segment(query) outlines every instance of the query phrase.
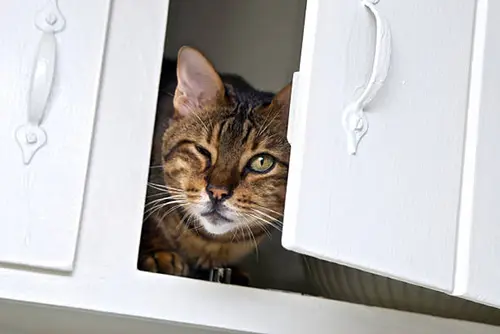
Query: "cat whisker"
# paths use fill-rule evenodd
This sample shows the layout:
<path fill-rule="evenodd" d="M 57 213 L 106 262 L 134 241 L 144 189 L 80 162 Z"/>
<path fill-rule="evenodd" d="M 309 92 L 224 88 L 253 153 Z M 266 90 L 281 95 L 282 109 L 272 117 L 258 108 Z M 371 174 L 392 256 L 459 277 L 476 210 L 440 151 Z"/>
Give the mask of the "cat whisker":
<path fill-rule="evenodd" d="M 159 204 L 153 208 L 148 212 L 147 213 L 145 212 L 144 220 L 148 220 L 147 219 L 167 206 L 173 204 L 171 203 L 161 203 L 163 204 Z M 176 208 L 180 207 L 180 205 L 175 205 L 174 208 Z M 165 216 L 165 215 L 162 218 L 162 220 Z"/>
<path fill-rule="evenodd" d="M 269 239 L 272 239 L 272 235 L 268 228 L 268 225 L 265 224 L 258 220 L 254 221 L 266 234 Z"/>
<path fill-rule="evenodd" d="M 265 210 L 271 213 L 273 213 L 281 217 L 283 216 L 283 213 L 281 213 L 272 209 L 265 207 L 256 203 L 252 203 L 256 206 L 260 208 L 259 209 Z"/>
<path fill-rule="evenodd" d="M 200 225 L 196 226 L 193 226 L 189 227 L 182 232 L 181 235 L 181 236 L 188 231 L 193 231 L 197 234 L 199 235 L 199 230 L 202 229 L 202 226 Z M 195 219 L 194 215 L 190 213 L 187 213 L 187 223 L 190 224 L 192 219 Z"/>
<path fill-rule="evenodd" d="M 201 118 L 199 116 L 197 113 L 190 113 L 195 116 L 201 125 L 203 126 L 207 133 L 209 133 L 210 132 L 208 128 Z"/>
<path fill-rule="evenodd" d="M 255 222 L 256 223 L 262 223 L 266 225 L 267 226 L 269 225 L 274 227 L 274 225 L 270 222 L 264 218 L 256 214 L 252 213 L 247 213 L 248 216 L 252 218 Z"/>
<path fill-rule="evenodd" d="M 159 218 L 157 223 L 159 227 L 161 225 L 165 218 L 168 214 L 168 211 L 167 213 L 163 215 L 160 219 Z M 176 210 L 183 207 L 183 204 L 176 204 L 169 210 Z M 168 203 L 162 207 L 160 207 L 156 210 L 157 212 L 167 205 L 172 203 Z"/>
<path fill-rule="evenodd" d="M 167 199 L 169 200 L 164 199 L 160 199 L 155 203 L 151 203 L 148 208 L 148 206 L 145 206 L 145 209 L 144 214 L 147 215 L 157 210 L 158 209 L 159 210 L 168 205 L 175 204 L 177 204 L 183 202 L 183 199 Z"/>
<path fill-rule="evenodd" d="M 231 242 L 235 241 L 233 240 L 239 241 L 239 239 L 238 237 L 240 232 L 242 228 L 241 228 L 240 224 L 236 224 L 236 227 L 234 231 L 233 230 L 233 235 L 231 239 Z M 236 213 L 236 214 L 239 218 L 244 219 L 243 215 L 241 213 L 237 212 Z"/>
<path fill-rule="evenodd" d="M 247 216 L 253 218 L 252 222 L 258 225 L 266 234 L 269 239 L 272 239 L 272 235 L 268 228 L 269 224 L 263 223 L 259 217 L 255 217 L 255 216 L 251 214 L 247 214 Z"/>
<path fill-rule="evenodd" d="M 165 218 L 170 214 L 176 210 L 187 207 L 188 203 L 180 201 L 179 203 L 175 203 L 177 204 L 173 207 L 169 209 L 161 216 L 160 221 L 164 221 Z"/>
<path fill-rule="evenodd" d="M 202 226 L 198 226 L 190 228 L 190 230 L 195 232 L 195 233 L 199 235 L 199 232 L 202 228 Z"/>
<path fill-rule="evenodd" d="M 274 222 L 275 222 L 280 225 L 282 225 L 282 221 L 274 217 L 259 210 L 252 208 L 253 213 L 256 213 L 264 217 L 269 219 Z"/>
<path fill-rule="evenodd" d="M 148 186 L 152 189 L 154 189 L 154 191 L 150 191 L 154 193 L 170 194 L 170 193 L 175 194 L 180 194 L 183 192 L 177 191 L 170 191 L 170 190 L 157 187 L 157 186 L 150 185 Z"/>
<path fill-rule="evenodd" d="M 185 223 L 189 225 L 194 217 L 195 216 L 191 213 L 187 211 L 186 210 L 183 214 L 183 217 L 180 222 L 181 224 L 181 225 Z M 199 227 L 200 226 L 196 226 L 192 228 L 188 228 L 188 230 L 191 229 L 198 229 Z M 180 227 L 179 225 L 178 227 Z"/>
<path fill-rule="evenodd" d="M 163 203 L 157 204 L 144 212 L 144 216 L 143 221 L 147 221 L 146 220 L 157 212 L 158 212 L 165 206 L 169 204 L 168 201 L 167 203 Z"/>
<path fill-rule="evenodd" d="M 187 197 L 180 195 L 169 195 L 171 196 L 166 196 L 158 199 L 152 200 L 147 202 L 145 206 L 147 206 L 160 202 L 168 200 L 177 200 L 184 199 Z"/>
<path fill-rule="evenodd" d="M 270 116 L 268 116 L 261 127 L 257 133 L 257 137 L 259 136 L 267 130 L 272 123 L 279 115 L 279 113 L 275 113 L 271 119 Z"/>
<path fill-rule="evenodd" d="M 153 189 L 160 191 L 163 191 L 164 192 L 168 190 L 167 188 L 154 184 L 150 183 L 148 183 L 148 186 Z"/>
<path fill-rule="evenodd" d="M 256 250 L 257 253 L 258 251 L 258 245 L 254 235 L 248 223 L 245 223 L 240 226 L 245 227 L 246 227 L 248 231 L 250 237 L 253 242 L 254 246 Z"/>
<path fill-rule="evenodd" d="M 166 186 L 164 185 L 152 182 L 148 182 L 148 185 L 153 186 L 160 187 L 162 188 Z"/>
<path fill-rule="evenodd" d="M 280 138 L 282 136 L 278 133 L 277 133 L 270 135 L 266 135 L 266 139 L 268 140 L 272 140 L 276 138 Z"/>
<path fill-rule="evenodd" d="M 145 197 L 149 198 L 153 197 L 160 196 L 170 195 L 170 193 L 165 191 L 157 191 L 154 193 L 149 194 Z"/>
<path fill-rule="evenodd" d="M 160 194 L 164 196 L 163 198 L 187 198 L 186 194 L 176 193 L 163 192 L 158 194 L 160 195 Z"/>
<path fill-rule="evenodd" d="M 259 221 L 267 225 L 272 227 L 281 232 L 281 227 L 272 222 L 265 219 L 264 218 L 257 215 L 250 214 L 248 215 Z"/>
<path fill-rule="evenodd" d="M 162 189 L 155 189 L 154 193 L 158 193 L 166 195 L 180 195 L 185 196 L 185 193 L 183 192 L 178 191 L 174 191 Z"/>
<path fill-rule="evenodd" d="M 171 202 L 175 204 L 179 204 L 178 207 L 175 207 L 170 209 L 163 215 L 162 220 L 167 216 L 178 208 L 180 207 L 184 208 L 189 204 L 185 201 L 178 201 L 174 202 Z"/>
<path fill-rule="evenodd" d="M 188 203 L 184 200 L 174 200 L 172 201 L 168 201 L 160 202 L 150 208 L 149 210 L 145 211 L 146 218 L 145 216 L 144 220 L 145 220 L 151 216 L 153 214 L 160 211 L 161 210 L 168 205 L 179 204 L 171 208 L 163 215 L 161 220 L 163 220 L 166 216 L 179 207 L 188 205 L 186 204 Z"/>
<path fill-rule="evenodd" d="M 191 218 L 191 214 L 190 213 L 186 211 L 187 212 L 183 212 L 182 217 L 175 228 L 177 232 L 185 223 L 185 220 L 188 224 Z M 191 229 L 191 228 L 187 227 L 184 231 L 183 230 L 179 237 L 181 237 L 187 231 Z"/>
<path fill-rule="evenodd" d="M 183 212 L 181 218 L 177 224 L 176 228 L 174 229 L 177 231 L 179 230 L 188 216 L 188 213 L 187 212 Z"/>
<path fill-rule="evenodd" d="M 164 220 L 166 216 L 164 213 L 160 219 L 159 217 L 157 224 L 158 222 L 158 226 L 160 226 Z M 156 212 L 151 212 L 150 215 L 153 215 L 155 213 L 159 213 L 159 211 L 163 208 L 161 207 L 158 208 L 154 211 Z M 180 207 L 181 206 L 177 204 L 172 208 L 176 208 L 176 209 Z"/>
<path fill-rule="evenodd" d="M 182 193 L 172 192 L 162 190 L 160 191 L 156 191 L 147 195 L 148 201 L 153 200 L 150 198 L 155 197 L 161 196 L 166 197 L 178 197 L 187 198 L 186 194 Z"/>
<path fill-rule="evenodd" d="M 237 236 L 239 232 L 240 227 L 238 226 L 240 225 L 236 225 L 236 229 L 233 232 L 232 239 L 231 237 L 231 242 L 233 242 Z M 235 240 L 238 241 L 238 239 Z"/>
<path fill-rule="evenodd" d="M 170 192 L 174 192 L 183 193 L 186 192 L 182 189 L 172 187 L 168 186 L 163 186 L 163 189 L 168 191 Z"/>
<path fill-rule="evenodd" d="M 149 208 L 147 206 L 149 205 L 145 205 L 145 209 L 144 214 L 146 215 L 151 212 L 155 210 L 163 205 L 167 205 L 168 204 L 168 200 L 163 200 L 163 201 L 155 203 L 150 205 Z M 149 216 L 148 217 L 149 219 Z"/>
<path fill-rule="evenodd" d="M 184 192 L 184 190 L 166 185 L 151 182 L 147 182 L 149 183 L 147 184 L 153 188 L 161 190 L 167 190 L 171 191 Z"/>
<path fill-rule="evenodd" d="M 153 191 L 149 191 L 147 197 L 148 198 L 160 196 L 182 196 L 187 197 L 187 195 L 186 194 L 182 192 L 172 191 L 168 191 L 161 189 L 156 189 Z"/>
<path fill-rule="evenodd" d="M 238 217 L 242 219 L 243 223 L 244 224 L 238 224 L 237 227 L 237 232 L 239 232 L 241 227 L 241 231 L 244 238 L 245 234 L 245 231 L 243 230 L 243 226 L 247 228 L 249 234 L 253 241 L 255 248 L 256 259 L 258 262 L 259 258 L 259 253 L 258 244 L 256 240 L 253 232 L 251 229 L 250 224 L 251 222 L 247 214 L 241 213 L 237 213 Z M 265 233 L 269 236 L 267 229 L 264 227 L 263 229 Z M 233 237 L 234 239 L 234 234 Z"/>

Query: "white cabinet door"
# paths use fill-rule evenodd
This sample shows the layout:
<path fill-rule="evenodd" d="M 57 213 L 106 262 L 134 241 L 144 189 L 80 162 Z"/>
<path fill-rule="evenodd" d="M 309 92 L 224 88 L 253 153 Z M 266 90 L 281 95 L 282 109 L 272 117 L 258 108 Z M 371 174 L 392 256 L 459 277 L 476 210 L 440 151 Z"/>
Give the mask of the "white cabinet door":
<path fill-rule="evenodd" d="M 383 275 L 448 292 L 453 290 L 461 177 L 475 8 L 475 0 L 421 0 L 416 2 L 396 0 L 381 0 L 375 7 L 388 22 L 392 35 L 392 53 L 387 80 L 365 113 L 369 123 L 369 130 L 359 145 L 357 155 L 348 155 L 346 134 L 343 128 L 343 110 L 361 91 L 370 74 L 374 57 L 376 27 L 372 15 L 359 0 L 309 0 L 307 9 L 300 69 L 292 104 L 291 138 L 292 149 L 284 226 L 283 244 L 288 249 Z"/>
<path fill-rule="evenodd" d="M 69 0 L 2 0 L 0 28 L 0 186 L 0 262 L 15 265 L 23 265 L 46 269 L 71 270 L 76 248 L 93 127 L 107 27 L 110 1 L 106 0 L 73 1 Z M 31 157 L 26 155 L 40 144 L 44 145 Z"/>
<path fill-rule="evenodd" d="M 500 13 L 500 2 L 480 0 L 477 7 L 476 32 L 471 75 L 471 89 L 466 135 L 463 181 L 459 230 L 455 293 L 500 308 L 500 186 L 500 127 L 500 24 L 498 20 Z"/>

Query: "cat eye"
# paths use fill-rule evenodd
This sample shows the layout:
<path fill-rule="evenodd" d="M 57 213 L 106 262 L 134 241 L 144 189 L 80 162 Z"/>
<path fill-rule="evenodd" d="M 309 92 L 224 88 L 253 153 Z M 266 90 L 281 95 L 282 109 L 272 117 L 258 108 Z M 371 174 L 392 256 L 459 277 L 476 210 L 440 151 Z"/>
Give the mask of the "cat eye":
<path fill-rule="evenodd" d="M 270 171 L 274 166 L 276 162 L 275 158 L 270 155 L 266 154 L 262 154 L 254 157 L 250 160 L 247 167 L 250 171 L 258 173 L 266 173 Z"/>
<path fill-rule="evenodd" d="M 198 152 L 203 155 L 210 160 L 211 160 L 211 154 L 208 150 L 201 146 L 197 145 L 195 145 L 195 147 Z"/>

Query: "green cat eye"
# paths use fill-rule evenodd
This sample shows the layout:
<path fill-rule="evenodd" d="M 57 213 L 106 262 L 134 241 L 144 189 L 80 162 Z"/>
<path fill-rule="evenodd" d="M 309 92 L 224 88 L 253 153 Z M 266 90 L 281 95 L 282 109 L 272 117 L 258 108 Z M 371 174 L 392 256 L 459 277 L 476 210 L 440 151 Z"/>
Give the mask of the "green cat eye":
<path fill-rule="evenodd" d="M 248 169 L 251 171 L 258 173 L 265 173 L 270 171 L 274 166 L 276 161 L 275 158 L 270 155 L 266 154 L 262 154 L 254 157 L 249 161 L 248 165 Z"/>

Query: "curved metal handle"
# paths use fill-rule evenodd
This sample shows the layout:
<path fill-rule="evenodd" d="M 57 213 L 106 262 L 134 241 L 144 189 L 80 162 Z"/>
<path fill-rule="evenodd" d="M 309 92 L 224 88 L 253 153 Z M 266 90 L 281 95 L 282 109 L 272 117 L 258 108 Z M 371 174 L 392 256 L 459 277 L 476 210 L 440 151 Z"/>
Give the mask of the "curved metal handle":
<path fill-rule="evenodd" d="M 343 124 L 347 137 L 347 146 L 348 154 L 353 155 L 357 153 L 358 146 L 361 140 L 367 132 L 369 128 L 369 123 L 364 113 L 364 109 L 373 99 L 383 84 L 387 76 L 390 64 L 391 48 L 391 37 L 389 24 L 379 13 L 375 7 L 377 0 L 362 0 L 362 4 L 372 12 L 375 19 L 377 32 L 376 33 L 376 45 L 372 72 L 364 90 L 358 99 L 348 105 L 343 112 Z"/>

